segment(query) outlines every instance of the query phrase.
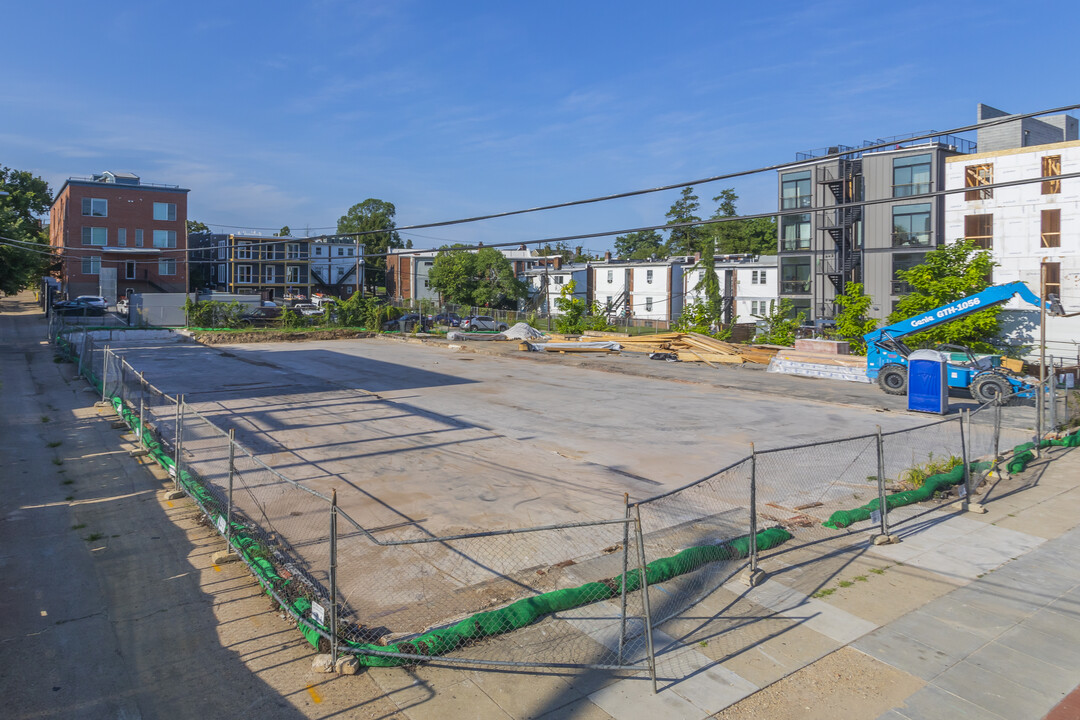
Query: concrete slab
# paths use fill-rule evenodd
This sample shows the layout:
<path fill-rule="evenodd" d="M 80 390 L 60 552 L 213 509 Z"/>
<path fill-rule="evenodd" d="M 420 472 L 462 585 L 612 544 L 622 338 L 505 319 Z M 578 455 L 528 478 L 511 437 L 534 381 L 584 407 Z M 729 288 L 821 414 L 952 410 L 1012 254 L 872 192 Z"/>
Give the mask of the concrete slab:
<path fill-rule="evenodd" d="M 932 680 L 962 659 L 962 656 L 951 656 L 945 652 L 888 628 L 884 629 L 862 638 L 852 644 L 854 648 L 892 666 L 928 681 Z"/>
<path fill-rule="evenodd" d="M 813 599 L 802 593 L 773 581 L 754 588 L 744 588 L 744 595 L 756 603 L 788 617 L 801 620 L 808 627 L 842 644 L 846 644 L 875 629 L 877 625 L 822 601 Z M 730 583 L 724 586 L 730 592 L 737 592 L 739 586 L 734 583 Z"/>
<path fill-rule="evenodd" d="M 903 705 L 891 712 L 895 712 L 907 720 L 1005 720 L 1005 717 L 934 685 L 928 685 L 908 698 Z M 887 713 L 879 718 L 895 717 Z"/>
<path fill-rule="evenodd" d="M 1041 717 L 1053 707 L 1061 698 L 1048 698 L 1039 691 L 1026 687 L 999 673 L 988 671 L 971 663 L 961 662 L 934 680 L 934 686 L 978 706 L 986 713 L 1010 719 L 1023 720 Z"/>
<path fill-rule="evenodd" d="M 1059 701 L 1074 689 L 1080 679 L 1077 668 L 1066 669 L 1018 651 L 998 642 L 994 642 L 986 645 L 970 655 L 965 661 L 982 669 L 1005 676 L 1024 687 L 1037 691 L 1050 698 L 1056 698 L 1051 706 Z"/>

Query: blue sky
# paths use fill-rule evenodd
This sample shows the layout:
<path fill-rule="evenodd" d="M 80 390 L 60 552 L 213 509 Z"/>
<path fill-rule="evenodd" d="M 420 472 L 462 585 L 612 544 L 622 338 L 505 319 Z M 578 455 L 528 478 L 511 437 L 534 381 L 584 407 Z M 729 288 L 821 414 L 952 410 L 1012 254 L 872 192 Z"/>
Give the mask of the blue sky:
<path fill-rule="evenodd" d="M 10 2 L 3 11 L 5 49 L 0 76 L 0 164 L 41 174 L 57 190 L 66 177 L 129 169 L 148 181 L 189 187 L 189 216 L 225 231 L 227 226 L 313 229 L 331 226 L 353 204 L 373 196 L 396 204 L 399 225 L 438 221 L 673 183 L 793 160 L 799 150 L 974 123 L 977 101 L 1019 113 L 1080 101 L 1074 41 L 1080 10 L 1075 2 L 1014 3 L 720 2 L 363 2 Z M 677 190 L 626 200 L 408 234 L 418 248 L 447 241 L 517 241 L 662 223 Z M 697 187 L 707 217 L 721 188 L 735 186 L 744 214 L 775 209 L 775 175 Z M 611 239 L 583 243 L 595 251 L 611 246 Z"/>

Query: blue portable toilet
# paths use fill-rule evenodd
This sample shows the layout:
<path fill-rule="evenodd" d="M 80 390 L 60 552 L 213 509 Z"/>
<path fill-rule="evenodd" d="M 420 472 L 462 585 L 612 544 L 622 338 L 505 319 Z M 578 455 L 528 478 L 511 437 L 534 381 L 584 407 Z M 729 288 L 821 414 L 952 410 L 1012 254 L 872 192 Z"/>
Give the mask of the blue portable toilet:
<path fill-rule="evenodd" d="M 922 349 L 914 351 L 908 356 L 908 410 L 928 413 L 945 414 L 949 411 L 948 386 L 948 355 L 939 351 Z"/>

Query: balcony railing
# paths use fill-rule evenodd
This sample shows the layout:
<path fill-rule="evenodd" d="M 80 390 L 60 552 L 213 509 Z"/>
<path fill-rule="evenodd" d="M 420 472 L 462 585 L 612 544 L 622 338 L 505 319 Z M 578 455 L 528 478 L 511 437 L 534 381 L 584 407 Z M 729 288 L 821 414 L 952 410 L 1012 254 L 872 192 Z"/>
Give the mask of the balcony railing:
<path fill-rule="evenodd" d="M 910 294 L 913 290 L 912 286 L 907 282 L 896 280 L 891 281 L 891 295 L 903 295 Z"/>
<path fill-rule="evenodd" d="M 933 241 L 933 233 L 929 232 L 894 232 L 892 235 L 892 247 L 929 247 Z"/>
<path fill-rule="evenodd" d="M 787 238 L 781 240 L 781 249 L 784 251 L 790 251 L 805 250 L 810 248 L 810 238 L 805 238 L 785 239 Z"/>
<path fill-rule="evenodd" d="M 929 193 L 932 189 L 932 183 L 929 182 L 925 183 L 911 183 L 907 184 L 893 185 L 893 190 L 892 197 L 905 197 Z"/>
<path fill-rule="evenodd" d="M 812 195 L 798 195 L 793 197 L 781 197 L 780 200 L 781 209 L 787 210 L 790 209 L 812 208 Z"/>
<path fill-rule="evenodd" d="M 811 282 L 808 278 L 807 280 L 781 281 L 781 294 L 810 294 Z"/>

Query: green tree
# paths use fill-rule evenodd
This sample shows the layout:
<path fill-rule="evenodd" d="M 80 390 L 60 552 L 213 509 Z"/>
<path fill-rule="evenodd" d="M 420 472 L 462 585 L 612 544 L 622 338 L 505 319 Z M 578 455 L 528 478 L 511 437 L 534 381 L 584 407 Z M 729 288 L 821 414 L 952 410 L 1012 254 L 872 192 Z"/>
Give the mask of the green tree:
<path fill-rule="evenodd" d="M 366 267 L 376 279 L 385 277 L 386 261 L 384 255 L 391 249 L 405 248 L 405 246 L 396 230 L 395 220 L 396 208 L 392 203 L 374 198 L 369 198 L 351 207 L 346 214 L 339 218 L 337 225 L 337 234 L 364 233 L 371 233 L 360 236 L 360 241 L 365 247 L 365 253 L 376 256 L 365 259 Z"/>
<path fill-rule="evenodd" d="M 996 265 L 989 250 L 981 249 L 968 239 L 953 244 L 943 245 L 925 255 L 922 263 L 907 270 L 896 271 L 897 279 L 908 284 L 913 290 L 898 302 L 895 310 L 887 321 L 892 324 L 981 291 L 990 285 L 991 270 Z M 1000 333 L 999 319 L 1000 307 L 992 307 L 905 338 L 905 343 L 913 347 L 930 347 L 942 344 L 965 345 L 979 352 L 995 352 L 993 341 Z"/>
<path fill-rule="evenodd" d="M 723 301 L 719 277 L 715 268 L 715 252 L 712 238 L 704 239 L 703 253 L 700 260 L 690 271 L 702 271 L 702 277 L 695 288 L 702 293 L 703 298 L 702 302 L 703 308 L 711 324 L 719 325 L 722 319 L 723 311 Z"/>
<path fill-rule="evenodd" d="M 52 203 L 52 194 L 45 180 L 26 171 L 20 171 L 0 166 L 0 190 L 9 194 L 0 196 L 0 290 L 8 295 L 15 294 L 36 283 L 53 266 L 47 234 L 37 217 L 47 213 Z"/>
<path fill-rule="evenodd" d="M 588 302 L 584 298 L 574 297 L 576 286 L 576 281 L 571 281 L 563 286 L 560 292 L 560 297 L 555 299 L 554 304 L 559 314 L 554 318 L 555 327 L 558 332 L 565 334 L 580 334 L 587 330 L 610 330 L 614 327 L 608 324 L 606 316 L 602 315 L 596 302 Z"/>
<path fill-rule="evenodd" d="M 693 194 L 693 187 L 684 187 L 679 198 L 673 203 L 665 216 L 669 219 L 666 224 L 670 226 L 694 222 L 700 222 L 701 218 L 694 214 L 700 207 L 698 195 Z M 699 225 L 689 227 L 671 227 L 666 245 L 668 255 L 684 255 L 691 254 L 700 249 L 699 243 L 702 231 Z"/>
<path fill-rule="evenodd" d="M 616 257 L 624 259 L 645 260 L 654 257 L 662 258 L 667 256 L 662 236 L 656 230 L 650 230 L 630 233 L 626 235 L 616 237 L 614 247 Z"/>
<path fill-rule="evenodd" d="M 774 218 L 756 218 L 745 220 L 731 220 L 708 226 L 702 232 L 711 237 L 719 254 L 748 253 L 758 255 L 769 255 L 777 253 L 777 226 Z M 728 188 L 712 199 L 719 204 L 711 219 L 733 218 L 738 215 L 736 205 L 738 197 L 733 188 Z"/>
<path fill-rule="evenodd" d="M 866 355 L 866 345 L 862 338 L 867 333 L 875 329 L 877 325 L 877 320 L 868 318 L 867 313 L 874 299 L 865 294 L 863 284 L 850 282 L 846 284 L 844 294 L 836 296 L 835 301 L 842 309 L 835 317 L 836 333 L 839 337 L 848 340 L 853 355 Z"/>
<path fill-rule="evenodd" d="M 793 304 L 787 298 L 782 298 L 764 318 L 765 328 L 755 338 L 756 343 L 790 346 L 794 344 L 796 332 L 805 319 L 805 314 L 801 312 L 795 313 Z"/>
<path fill-rule="evenodd" d="M 198 221 L 188 219 L 186 223 L 186 228 L 188 236 L 198 233 L 210 233 L 210 229 L 206 224 Z"/>
<path fill-rule="evenodd" d="M 275 235 L 276 236 L 283 237 L 287 237 L 291 236 L 291 229 L 288 225 L 284 225 Z"/>
<path fill-rule="evenodd" d="M 461 244 L 440 250 L 429 272 L 429 283 L 446 301 L 458 304 L 488 307 L 515 307 L 517 302 L 528 297 L 528 285 L 517 279 L 511 262 L 496 248 L 481 248 L 474 252 Z"/>

